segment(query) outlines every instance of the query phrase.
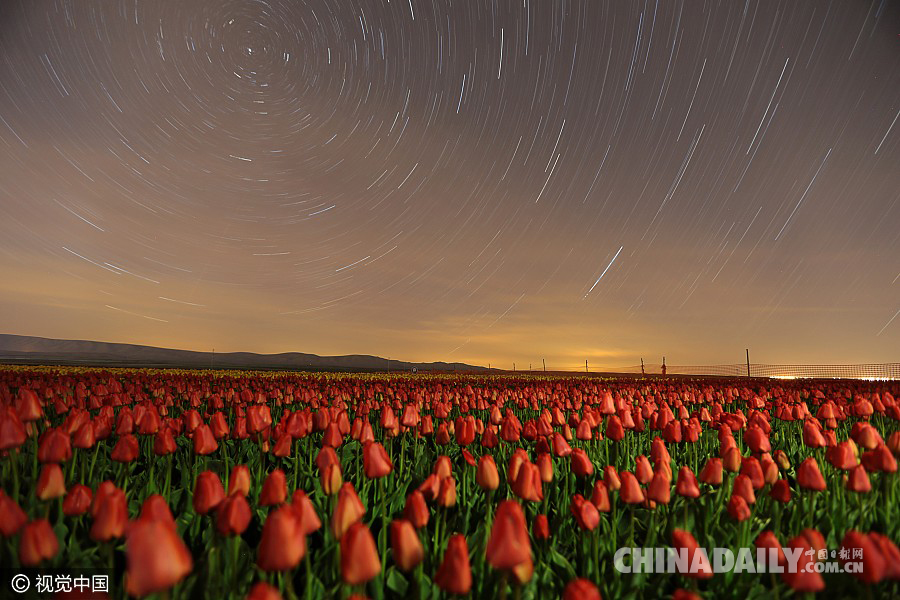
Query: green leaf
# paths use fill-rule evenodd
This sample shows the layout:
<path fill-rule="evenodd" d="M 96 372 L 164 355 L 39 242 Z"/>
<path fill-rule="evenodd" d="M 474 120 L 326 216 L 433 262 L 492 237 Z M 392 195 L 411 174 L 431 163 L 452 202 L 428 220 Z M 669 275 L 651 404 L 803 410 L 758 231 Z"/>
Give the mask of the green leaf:
<path fill-rule="evenodd" d="M 409 584 L 405 577 L 395 568 L 391 567 L 388 571 L 386 582 L 387 588 L 405 598 Z"/>

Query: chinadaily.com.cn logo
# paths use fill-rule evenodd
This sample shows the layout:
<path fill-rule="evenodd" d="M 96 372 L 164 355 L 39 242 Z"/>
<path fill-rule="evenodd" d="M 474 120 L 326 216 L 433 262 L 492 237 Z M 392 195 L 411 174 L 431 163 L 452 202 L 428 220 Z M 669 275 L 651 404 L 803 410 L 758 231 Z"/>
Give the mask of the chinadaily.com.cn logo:
<path fill-rule="evenodd" d="M 699 547 L 693 549 L 664 547 L 652 548 L 623 547 L 618 549 L 613 558 L 616 570 L 622 573 L 682 573 L 702 576 L 728 572 L 745 573 L 845 573 L 858 574 L 863 572 L 863 552 L 861 548 L 835 550 L 829 551 L 825 549 L 816 550 L 797 548 L 740 548 L 736 552 L 728 548 L 714 548 L 709 551 L 705 548 Z"/>

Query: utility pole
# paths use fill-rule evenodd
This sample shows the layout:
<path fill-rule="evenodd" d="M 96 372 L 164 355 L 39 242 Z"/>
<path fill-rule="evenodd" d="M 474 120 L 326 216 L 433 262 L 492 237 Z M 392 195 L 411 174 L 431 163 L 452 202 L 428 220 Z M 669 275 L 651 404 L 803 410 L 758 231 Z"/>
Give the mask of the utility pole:
<path fill-rule="evenodd" d="M 641 370 L 642 376 L 645 375 L 645 368 L 643 359 L 641 356 Z"/>
<path fill-rule="evenodd" d="M 544 358 L 542 358 L 543 367 L 543 371 L 546 372 L 546 363 Z"/>
<path fill-rule="evenodd" d="M 515 373 L 516 369 L 516 365 L 514 361 L 513 363 L 513 370 Z"/>
<path fill-rule="evenodd" d="M 749 353 L 749 349 L 745 349 L 746 351 L 747 376 L 748 378 L 751 377 L 750 364 Z"/>
<path fill-rule="evenodd" d="M 585 372 L 588 373 L 588 359 L 586 359 L 585 362 Z"/>

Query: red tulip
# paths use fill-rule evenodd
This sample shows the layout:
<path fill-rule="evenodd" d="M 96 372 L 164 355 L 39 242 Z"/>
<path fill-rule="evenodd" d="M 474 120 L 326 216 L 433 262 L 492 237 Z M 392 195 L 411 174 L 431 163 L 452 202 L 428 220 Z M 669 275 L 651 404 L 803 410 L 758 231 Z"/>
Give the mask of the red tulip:
<path fill-rule="evenodd" d="M 457 500 L 456 485 L 456 480 L 452 477 L 446 477 L 441 480 L 439 490 L 436 501 L 439 506 L 446 507 L 450 507 L 455 505 Z"/>
<path fill-rule="evenodd" d="M 424 549 L 414 526 L 410 521 L 403 519 L 393 520 L 390 527 L 391 539 L 391 544 L 394 561 L 401 571 L 410 571 L 418 565 L 424 558 Z"/>
<path fill-rule="evenodd" d="M 706 464 L 700 474 L 699 479 L 702 482 L 714 486 L 721 485 L 723 478 L 723 464 L 721 459 L 717 457 L 712 457 L 708 459 Z"/>
<path fill-rule="evenodd" d="M 300 520 L 296 510 L 289 506 L 280 506 L 271 512 L 264 523 L 261 540 L 258 547 L 257 564 L 263 571 L 283 571 L 295 568 L 306 553 L 306 537 L 302 532 Z"/>
<path fill-rule="evenodd" d="M 897 471 L 897 462 L 886 445 L 882 444 L 874 450 L 863 453 L 861 461 L 868 472 L 878 472 L 893 473 Z"/>
<path fill-rule="evenodd" d="M 442 455 L 437 458 L 432 472 L 441 479 L 444 479 L 452 476 L 452 464 L 449 457 L 445 455 Z"/>
<path fill-rule="evenodd" d="M 63 502 L 63 513 L 67 516 L 78 516 L 87 512 L 91 505 L 92 499 L 92 494 L 91 489 L 84 485 L 76 484 L 69 489 Z"/>
<path fill-rule="evenodd" d="M 791 497 L 791 491 L 788 482 L 783 479 L 775 481 L 769 495 L 775 500 L 782 503 L 786 503 L 790 501 Z"/>
<path fill-rule="evenodd" d="M 133 435 L 129 433 L 120 437 L 113 449 L 110 456 L 113 461 L 126 463 L 134 461 L 139 456 L 139 446 L 137 438 Z"/>
<path fill-rule="evenodd" d="M 485 553 L 487 562 L 497 569 L 511 569 L 531 558 L 531 550 L 524 513 L 521 506 L 513 500 L 507 500 L 500 503 L 496 513 Z"/>
<path fill-rule="evenodd" d="M 562 600 L 603 600 L 597 586 L 588 579 L 578 578 L 570 581 L 565 588 L 562 595 Z"/>
<path fill-rule="evenodd" d="M 803 441 L 806 446 L 814 448 L 823 447 L 826 445 L 825 440 L 820 429 L 814 421 L 808 419 L 803 423 L 802 434 Z"/>
<path fill-rule="evenodd" d="M 857 560 L 862 563 L 862 569 L 859 573 L 854 571 L 852 575 L 864 583 L 869 584 L 877 583 L 884 578 L 886 571 L 886 562 L 877 543 L 867 535 L 852 530 L 846 533 L 841 543 L 841 548 L 851 552 L 848 561 L 853 561 L 852 555 L 853 549 L 862 549 L 862 558 Z"/>
<path fill-rule="evenodd" d="M 23 387 L 18 390 L 16 404 L 16 412 L 21 420 L 26 422 L 39 420 L 43 415 L 43 410 L 39 399 L 36 393 L 32 390 L 28 388 Z"/>
<path fill-rule="evenodd" d="M 351 483 L 347 482 L 342 485 L 338 493 L 337 503 L 332 518 L 332 532 L 336 538 L 341 538 L 351 525 L 360 520 L 366 511 L 365 507 L 356 492 Z"/>
<path fill-rule="evenodd" d="M 93 447 L 95 442 L 94 428 L 92 422 L 86 422 L 81 425 L 77 429 L 72 440 L 72 444 L 75 448 L 84 449 L 89 449 Z"/>
<path fill-rule="evenodd" d="M 826 488 L 826 484 L 814 457 L 809 457 L 802 462 L 797 471 L 797 482 L 801 488 L 816 491 L 824 491 Z"/>
<path fill-rule="evenodd" d="M 341 569 L 343 581 L 350 585 L 358 585 L 366 583 L 378 575 L 381 569 L 378 553 L 374 539 L 368 527 L 359 521 L 350 526 L 341 538 L 340 543 Z"/>
<path fill-rule="evenodd" d="M 846 485 L 847 489 L 855 492 L 866 493 L 871 490 L 871 484 L 869 478 L 863 465 L 857 465 L 850 470 Z"/>
<path fill-rule="evenodd" d="M 541 479 L 543 483 L 549 483 L 553 481 L 553 464 L 551 455 L 545 452 L 538 455 L 536 462 L 540 473 Z"/>
<path fill-rule="evenodd" d="M 249 492 L 251 485 L 251 476 L 248 467 L 245 465 L 237 465 L 232 470 L 229 478 L 228 489 L 229 495 L 237 493 L 246 496 Z"/>
<path fill-rule="evenodd" d="M 850 439 L 828 448 L 826 452 L 826 460 L 833 466 L 838 469 L 849 470 L 856 466 L 858 462 L 854 449 L 853 443 Z"/>
<path fill-rule="evenodd" d="M 742 458 L 742 463 L 740 473 L 749 479 L 753 490 L 761 489 L 765 483 L 765 478 L 760 461 L 753 457 Z"/>
<path fill-rule="evenodd" d="M 95 494 L 91 511 L 94 519 L 90 532 L 90 538 L 95 541 L 106 541 L 123 536 L 128 518 L 127 500 L 124 492 L 110 482 L 103 482 L 98 488 Z"/>
<path fill-rule="evenodd" d="M 578 525 L 581 529 L 588 531 L 593 531 L 599 523 L 600 517 L 598 510 L 591 502 L 585 501 L 581 494 L 576 494 L 573 498 L 572 502 L 570 506 L 570 510 L 575 518 Z"/>
<path fill-rule="evenodd" d="M 875 544 L 885 561 L 885 578 L 895 580 L 900 579 L 900 549 L 888 538 L 876 532 L 870 532 L 868 535 L 871 541 Z"/>
<path fill-rule="evenodd" d="M 646 493 L 648 499 L 661 504 L 669 504 L 671 493 L 671 483 L 667 474 L 662 470 L 657 470 L 654 474 L 648 486 Z"/>
<path fill-rule="evenodd" d="M 15 500 L 6 495 L 6 493 L 0 488 L 0 533 L 5 537 L 9 537 L 17 533 L 27 521 L 27 516 Z"/>
<path fill-rule="evenodd" d="M 218 449 L 218 444 L 208 424 L 202 424 L 193 430 L 193 445 L 194 453 L 200 455 L 206 455 L 210 454 Z"/>
<path fill-rule="evenodd" d="M 697 570 L 682 574 L 688 577 L 703 579 L 711 578 L 713 574 L 712 568 L 705 554 L 699 551 L 699 545 L 692 534 L 684 530 L 678 529 L 674 529 L 672 533 L 672 545 L 676 550 L 685 549 L 687 556 L 687 563 L 690 567 L 697 566 Z"/>
<path fill-rule="evenodd" d="M 537 466 L 529 462 L 524 462 L 520 466 L 516 477 L 511 486 L 514 493 L 523 500 L 535 502 L 540 502 L 543 498 L 542 479 L 541 481 L 540 472 Z"/>
<path fill-rule="evenodd" d="M 645 484 L 649 483 L 653 476 L 653 471 L 648 459 L 645 455 L 640 455 L 635 458 L 635 468 L 634 475 L 640 484 Z"/>
<path fill-rule="evenodd" d="M 689 467 L 685 466 L 679 470 L 676 486 L 676 493 L 682 497 L 691 498 L 697 498 L 700 494 L 698 482 L 694 474 Z"/>
<path fill-rule="evenodd" d="M 264 480 L 259 500 L 259 506 L 270 506 L 284 503 L 287 497 L 287 492 L 286 477 L 284 471 L 279 468 L 275 468 Z"/>
<path fill-rule="evenodd" d="M 343 481 L 341 470 L 339 463 L 328 463 L 325 467 L 321 475 L 321 483 L 323 491 L 328 495 L 332 495 L 338 492 L 344 482 Z"/>
<path fill-rule="evenodd" d="M 750 509 L 745 499 L 735 492 L 731 497 L 727 505 L 728 514 L 737 521 L 743 521 L 750 517 L 751 513 Z"/>
<path fill-rule="evenodd" d="M 5 412 L 0 414 L 0 451 L 17 448 L 25 442 L 27 436 L 24 425 L 13 409 L 7 408 Z"/>
<path fill-rule="evenodd" d="M 155 434 L 153 450 L 155 455 L 162 456 L 174 453 L 176 451 L 177 447 L 172 431 L 167 427 L 163 427 Z"/>
<path fill-rule="evenodd" d="M 782 573 L 782 577 L 786 584 L 798 592 L 815 592 L 823 590 L 825 586 L 824 581 L 819 573 L 816 572 L 814 567 L 815 559 L 810 559 L 806 552 L 813 549 L 806 538 L 802 536 L 797 536 L 789 541 L 787 546 L 800 551 L 796 571 L 792 572 L 787 569 Z"/>
<path fill-rule="evenodd" d="M 37 519 L 24 525 L 19 542 L 19 562 L 26 567 L 35 567 L 44 560 L 52 559 L 58 553 L 59 547 L 58 539 L 49 522 L 45 519 Z"/>
<path fill-rule="evenodd" d="M 384 448 L 380 443 L 370 442 L 363 447 L 363 467 L 367 478 L 371 479 L 384 477 L 388 475 L 393 471 L 393 465 Z"/>
<path fill-rule="evenodd" d="M 38 481 L 35 490 L 37 497 L 42 500 L 47 500 L 64 496 L 66 492 L 64 477 L 63 473 L 59 465 L 54 463 L 47 463 L 42 467 Z"/>
<path fill-rule="evenodd" d="M 240 535 L 245 531 L 249 524 L 251 519 L 251 510 L 244 495 L 238 493 L 234 493 L 225 498 L 216 509 L 215 522 L 217 531 L 223 536 Z"/>
<path fill-rule="evenodd" d="M 774 532 L 768 530 L 763 532 L 756 538 L 755 545 L 757 548 L 776 549 L 778 564 L 784 565 L 786 561 L 786 557 L 783 551 L 782 544 L 778 539 Z"/>
<path fill-rule="evenodd" d="M 265 582 L 261 581 L 254 584 L 246 598 L 246 600 L 282 600 L 282 597 L 277 588 Z"/>
<path fill-rule="evenodd" d="M 491 455 L 485 454 L 480 457 L 476 473 L 476 482 L 483 490 L 496 490 L 499 486 L 499 476 L 495 462 Z"/>
<path fill-rule="evenodd" d="M 635 476 L 631 472 L 624 471 L 620 473 L 621 487 L 619 491 L 621 499 L 627 504 L 641 504 L 645 499 L 644 493 L 639 484 Z"/>
<path fill-rule="evenodd" d="M 591 461 L 583 449 L 578 448 L 572 450 L 570 458 L 571 462 L 571 471 L 578 477 L 587 476 L 593 474 L 594 469 Z"/>
<path fill-rule="evenodd" d="M 732 493 L 741 497 L 748 505 L 753 504 L 756 502 L 755 494 L 750 479 L 745 475 L 738 475 L 733 482 Z"/>
<path fill-rule="evenodd" d="M 141 508 L 140 519 L 145 520 L 159 521 L 164 523 L 172 528 L 176 528 L 176 523 L 166 500 L 164 497 L 158 494 L 154 494 L 146 498 Z"/>
<path fill-rule="evenodd" d="M 465 537 L 460 534 L 455 534 L 449 539 L 442 563 L 434 577 L 434 582 L 444 591 L 452 594 L 463 595 L 468 594 L 471 588 L 472 579 L 470 566 L 468 549 Z"/>
<path fill-rule="evenodd" d="M 126 589 L 130 595 L 143 596 L 169 589 L 189 574 L 193 567 L 191 554 L 175 529 L 163 521 L 147 520 L 140 519 L 130 526 L 126 541 L 127 568 Z"/>
<path fill-rule="evenodd" d="M 609 465 L 604 468 L 604 482 L 609 491 L 618 491 L 621 486 L 621 481 L 614 466 Z"/>
<path fill-rule="evenodd" d="M 737 472 L 740 468 L 742 462 L 742 458 L 740 453 L 736 447 L 730 447 L 725 452 L 722 459 L 722 466 L 730 472 Z"/>
<path fill-rule="evenodd" d="M 429 520 L 429 511 L 423 494 L 417 490 L 413 490 L 407 497 L 404 509 L 404 517 L 409 521 L 418 529 L 426 526 Z"/>
<path fill-rule="evenodd" d="M 47 431 L 41 438 L 38 450 L 38 460 L 43 463 L 54 462 L 56 463 L 68 461 L 72 455 L 71 443 L 69 435 L 60 428 L 55 428 Z"/>
<path fill-rule="evenodd" d="M 294 491 L 291 501 L 291 505 L 297 512 L 299 516 L 301 524 L 301 529 L 306 536 L 321 528 L 322 523 L 308 495 L 302 490 L 299 489 Z"/>
<path fill-rule="evenodd" d="M 601 480 L 596 480 L 592 491 L 591 502 L 596 507 L 599 512 L 610 512 L 611 508 L 608 490 L 606 484 Z"/>
<path fill-rule="evenodd" d="M 547 516 L 543 514 L 540 514 L 535 516 L 532 526 L 532 534 L 536 540 L 545 540 L 550 538 L 549 524 Z"/>
<path fill-rule="evenodd" d="M 272 421 L 270 411 L 268 405 L 262 405 L 258 404 L 249 407 L 246 414 L 247 424 L 247 431 L 252 434 L 257 434 L 271 425 Z"/>
<path fill-rule="evenodd" d="M 201 515 L 205 515 L 215 508 L 224 500 L 225 496 L 224 488 L 218 476 L 215 472 L 208 470 L 198 474 L 193 495 L 193 506 L 195 511 Z"/>
<path fill-rule="evenodd" d="M 608 418 L 605 433 L 605 437 L 615 442 L 621 441 L 624 438 L 625 434 L 624 428 L 619 418 L 615 415 L 612 415 Z"/>

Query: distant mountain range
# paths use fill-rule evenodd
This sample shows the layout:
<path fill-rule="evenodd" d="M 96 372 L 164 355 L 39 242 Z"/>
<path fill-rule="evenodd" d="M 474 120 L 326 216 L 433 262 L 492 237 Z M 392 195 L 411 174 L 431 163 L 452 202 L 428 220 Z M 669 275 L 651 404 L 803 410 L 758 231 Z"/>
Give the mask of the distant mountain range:
<path fill-rule="evenodd" d="M 483 367 L 459 363 L 434 362 L 430 363 L 417 363 L 386 359 L 381 357 L 365 355 L 325 356 L 294 352 L 274 354 L 262 354 L 246 352 L 215 353 L 163 348 L 130 344 L 77 340 L 66 340 L 6 334 L 0 334 L 0 364 L 30 364 L 175 368 L 254 369 L 267 370 L 362 371 L 431 371 L 489 371 Z"/>

